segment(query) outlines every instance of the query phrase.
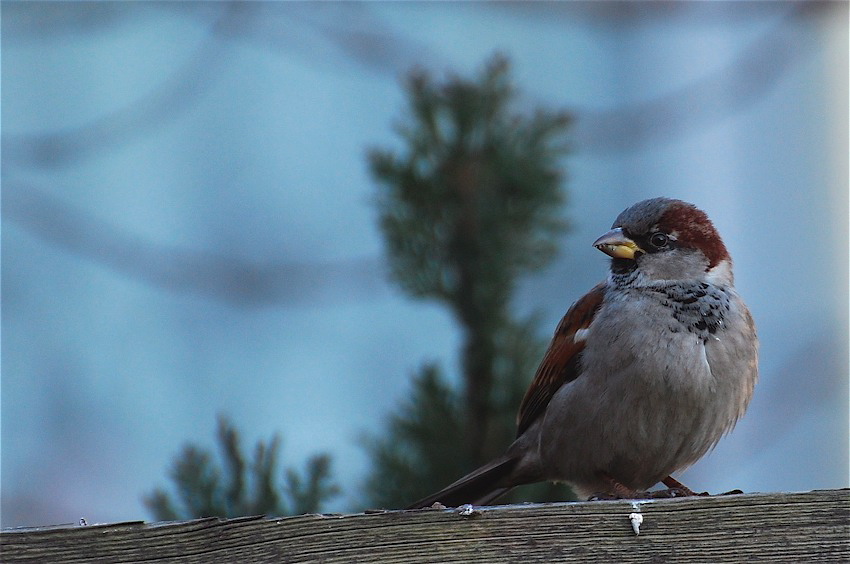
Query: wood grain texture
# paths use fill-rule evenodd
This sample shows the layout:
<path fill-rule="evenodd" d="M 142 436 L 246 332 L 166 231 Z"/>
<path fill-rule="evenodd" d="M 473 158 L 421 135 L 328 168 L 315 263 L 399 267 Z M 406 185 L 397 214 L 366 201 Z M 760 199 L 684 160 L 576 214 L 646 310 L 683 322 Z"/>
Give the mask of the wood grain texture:
<path fill-rule="evenodd" d="M 0 533 L 0 560 L 5 563 L 30 562 L 247 562 L 345 562 L 405 563 L 428 562 L 729 562 L 850 562 L 850 489 L 792 493 L 758 494 L 630 502 L 614 501 L 518 505 L 476 508 L 473 515 L 463 516 L 456 510 L 393 511 L 346 515 L 309 515 L 281 518 L 202 519 L 193 521 L 146 524 L 140 522 L 99 525 L 9 529 Z M 638 511 L 644 516 L 638 537 L 633 533 L 628 515 Z"/>

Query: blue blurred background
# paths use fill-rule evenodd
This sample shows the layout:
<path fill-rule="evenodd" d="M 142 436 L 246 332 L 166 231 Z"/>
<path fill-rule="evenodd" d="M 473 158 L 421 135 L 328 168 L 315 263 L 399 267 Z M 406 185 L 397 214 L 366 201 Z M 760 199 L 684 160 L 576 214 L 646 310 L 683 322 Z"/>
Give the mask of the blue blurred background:
<path fill-rule="evenodd" d="M 346 492 L 329 509 L 353 511 L 369 464 L 359 438 L 382 429 L 383 416 L 409 391 L 409 375 L 425 360 L 439 360 L 456 379 L 459 332 L 447 311 L 431 303 L 410 301 L 388 283 L 365 154 L 370 147 L 399 147 L 391 126 L 406 106 L 400 80 L 414 67 L 473 75 L 495 51 L 509 56 L 524 105 L 568 109 L 576 117 L 566 167 L 570 231 L 563 236 L 561 256 L 545 273 L 524 281 L 516 305 L 519 312 L 541 311 L 540 335 L 548 335 L 570 303 L 606 275 L 607 260 L 589 245 L 624 207 L 642 198 L 664 195 L 695 202 L 712 216 L 736 261 L 737 285 L 755 314 L 762 342 L 761 380 L 748 414 L 715 451 L 681 476 L 691 487 L 710 490 L 780 491 L 848 487 L 848 3 L 42 3 L 2 4 L 2 526 L 151 519 L 140 496 L 166 484 L 172 459 L 187 440 L 212 448 L 216 413 L 228 414 L 249 444 L 281 432 L 286 463 L 298 463 L 319 450 L 333 454 L 335 477 Z"/>

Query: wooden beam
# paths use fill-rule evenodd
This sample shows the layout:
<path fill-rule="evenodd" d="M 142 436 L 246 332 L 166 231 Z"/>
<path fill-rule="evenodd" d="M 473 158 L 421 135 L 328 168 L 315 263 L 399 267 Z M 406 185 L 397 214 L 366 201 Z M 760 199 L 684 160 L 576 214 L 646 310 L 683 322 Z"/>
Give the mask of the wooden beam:
<path fill-rule="evenodd" d="M 376 563 L 463 562 L 743 562 L 754 560 L 769 562 L 850 562 L 850 489 L 791 493 L 753 494 L 661 500 L 533 504 L 475 508 L 471 513 L 454 510 L 385 511 L 346 515 L 310 515 L 280 518 L 253 517 L 144 524 L 139 522 L 98 525 L 5 529 L 0 534 L 0 560 L 5 563 L 32 562 L 128 562 L 168 560 L 190 563 L 241 562 L 372 562 Z M 632 521 L 641 521 L 638 536 L 634 533 Z"/>

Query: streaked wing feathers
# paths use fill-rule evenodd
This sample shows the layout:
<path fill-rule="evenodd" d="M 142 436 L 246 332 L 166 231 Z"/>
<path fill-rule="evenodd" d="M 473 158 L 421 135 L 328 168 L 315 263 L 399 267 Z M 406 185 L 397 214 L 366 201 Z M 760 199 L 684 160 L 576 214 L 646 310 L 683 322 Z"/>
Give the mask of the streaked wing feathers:
<path fill-rule="evenodd" d="M 588 328 L 603 301 L 605 283 L 600 283 L 584 296 L 571 306 L 559 324 L 530 386 L 521 404 L 517 420 L 517 436 L 523 433 L 537 417 L 543 413 L 552 397 L 562 385 L 575 379 L 579 376 L 581 352 L 586 344 L 582 332 Z"/>

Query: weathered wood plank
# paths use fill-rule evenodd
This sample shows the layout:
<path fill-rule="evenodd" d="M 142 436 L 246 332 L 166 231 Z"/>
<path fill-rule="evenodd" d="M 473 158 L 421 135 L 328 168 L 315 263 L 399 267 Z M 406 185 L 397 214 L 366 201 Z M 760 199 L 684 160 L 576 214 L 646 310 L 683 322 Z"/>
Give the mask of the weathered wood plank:
<path fill-rule="evenodd" d="M 616 501 L 502 506 L 478 509 L 469 517 L 454 510 L 394 511 L 370 514 L 338 515 L 311 515 L 272 519 L 259 517 L 224 520 L 215 519 L 153 524 L 133 523 L 4 530 L 0 535 L 2 562 L 134 562 L 157 561 L 184 562 L 364 562 L 387 563 L 436 562 L 552 562 L 563 561 L 608 562 L 850 562 L 850 489 L 794 493 L 760 494 L 645 501 L 640 502 Z M 628 514 L 639 511 L 644 517 L 638 537 L 633 533 Z"/>

